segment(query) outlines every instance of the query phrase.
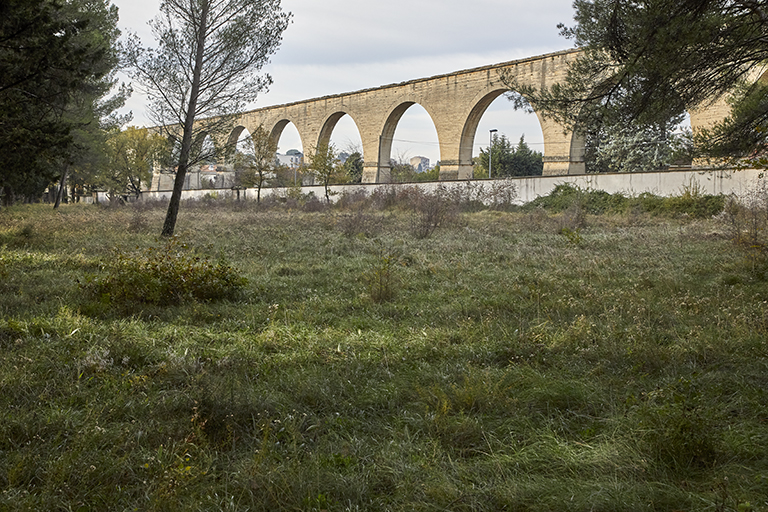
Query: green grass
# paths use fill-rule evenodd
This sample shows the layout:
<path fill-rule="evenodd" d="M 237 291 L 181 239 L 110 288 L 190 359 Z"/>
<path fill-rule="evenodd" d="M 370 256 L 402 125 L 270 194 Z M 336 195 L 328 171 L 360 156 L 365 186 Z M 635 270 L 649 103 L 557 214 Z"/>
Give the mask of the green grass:
<path fill-rule="evenodd" d="M 191 300 L 169 305 L 139 302 L 121 308 L 90 293 L 88 283 L 108 275 L 116 253 L 145 255 L 166 245 L 158 238 L 163 208 L 66 206 L 57 213 L 42 205 L 0 210 L 0 510 L 105 511 L 285 510 L 382 511 L 665 510 L 768 511 L 768 269 L 736 248 L 717 219 L 643 213 L 634 209 L 603 216 L 533 211 L 457 213 L 426 238 L 414 236 L 412 211 L 366 209 L 356 234 L 348 213 L 332 210 L 316 213 L 228 204 L 184 205 L 176 232 L 201 260 L 225 260 L 247 280 L 244 290 L 226 300 Z"/>

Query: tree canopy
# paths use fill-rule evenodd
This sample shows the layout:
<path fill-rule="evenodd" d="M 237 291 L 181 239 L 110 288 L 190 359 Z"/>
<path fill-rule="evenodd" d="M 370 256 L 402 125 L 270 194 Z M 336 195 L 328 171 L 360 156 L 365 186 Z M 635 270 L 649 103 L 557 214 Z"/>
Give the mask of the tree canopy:
<path fill-rule="evenodd" d="M 134 36 L 127 46 L 127 59 L 135 78 L 147 93 L 150 104 L 150 117 L 160 126 L 166 127 L 168 134 L 179 139 L 180 146 L 175 183 L 162 232 L 166 236 L 173 236 L 187 167 L 201 157 L 192 153 L 194 142 L 206 133 L 220 136 L 222 131 L 233 128 L 230 115 L 239 112 L 271 83 L 269 75 L 259 73 L 270 57 L 278 48 L 291 16 L 281 10 L 280 0 L 161 0 L 160 14 L 151 24 L 157 44 L 157 48 L 144 48 Z"/>
<path fill-rule="evenodd" d="M 110 100 L 105 98 L 115 84 L 114 71 L 118 63 L 116 41 L 119 35 L 117 28 L 117 8 L 107 0 L 7 0 L 0 3 L 0 158 L 3 162 L 0 181 L 7 202 L 17 195 L 35 196 L 61 175 L 63 167 L 77 161 L 87 149 L 89 137 L 87 133 L 75 134 L 76 130 L 87 130 L 90 125 L 97 125 L 123 103 L 127 91 L 123 90 Z"/>
<path fill-rule="evenodd" d="M 168 146 L 168 140 L 157 133 L 152 133 L 146 128 L 138 128 L 130 125 L 123 130 L 116 129 L 111 131 L 106 142 L 105 153 L 108 159 L 107 164 L 101 167 L 101 171 L 94 180 L 109 193 L 110 197 L 116 197 L 124 195 L 138 195 L 151 181 L 154 165 L 161 165 L 167 162 Z"/>
<path fill-rule="evenodd" d="M 763 149 L 768 135 L 768 83 L 760 80 L 768 57 L 768 3 L 759 0 L 574 0 L 576 26 L 570 27 L 560 26 L 562 35 L 573 40 L 582 53 L 571 66 L 564 82 L 542 89 L 523 86 L 506 77 L 508 85 L 519 93 L 515 98 L 518 107 L 527 101 L 543 115 L 552 117 L 573 129 L 600 125 L 661 126 L 691 109 L 705 107 L 720 98 L 729 97 L 733 107 L 731 118 L 711 130 L 698 134 L 698 147 L 713 155 L 737 154 L 747 155 Z"/>
<path fill-rule="evenodd" d="M 350 183 L 361 183 L 364 169 L 364 162 L 363 157 L 360 151 L 355 151 L 348 156 L 343 165 L 344 172 L 347 174 Z"/>
<path fill-rule="evenodd" d="M 311 149 L 308 161 L 308 166 L 314 176 L 320 183 L 324 187 L 326 202 L 330 203 L 330 192 L 329 187 L 331 183 L 344 182 L 348 179 L 345 171 L 338 158 L 336 149 L 332 143 L 322 143 Z"/>
<path fill-rule="evenodd" d="M 260 203 L 261 190 L 269 177 L 273 175 L 277 167 L 276 154 L 278 146 L 276 140 L 272 138 L 270 133 L 262 125 L 258 125 L 250 135 L 252 152 L 235 154 L 237 173 L 236 183 L 241 186 L 257 188 L 257 203 Z"/>
<path fill-rule="evenodd" d="M 475 178 L 488 178 L 489 153 L 491 157 L 491 171 L 494 177 L 526 176 L 541 175 L 543 171 L 543 157 L 541 153 L 531 150 L 522 134 L 517 147 L 513 147 L 508 138 L 504 135 L 493 134 L 490 152 L 486 149 L 481 149 L 480 154 L 477 158 L 474 172 Z"/>

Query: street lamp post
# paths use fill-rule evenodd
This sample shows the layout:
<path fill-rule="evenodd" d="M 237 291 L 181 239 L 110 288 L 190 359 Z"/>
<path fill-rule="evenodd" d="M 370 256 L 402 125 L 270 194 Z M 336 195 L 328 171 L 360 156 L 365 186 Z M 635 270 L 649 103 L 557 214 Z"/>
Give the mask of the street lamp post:
<path fill-rule="evenodd" d="M 492 154 L 493 134 L 495 133 L 499 130 L 495 129 L 491 129 L 489 130 L 490 134 L 489 135 L 490 139 L 489 150 L 489 172 L 488 176 L 490 180 L 491 179 L 492 159 Z"/>

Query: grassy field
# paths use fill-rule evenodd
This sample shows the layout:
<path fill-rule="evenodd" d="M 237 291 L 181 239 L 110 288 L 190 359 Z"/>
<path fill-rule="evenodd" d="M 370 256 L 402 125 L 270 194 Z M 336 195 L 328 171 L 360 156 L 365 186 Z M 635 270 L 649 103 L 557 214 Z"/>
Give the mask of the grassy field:
<path fill-rule="evenodd" d="M 0 210 L 0 510 L 92 511 L 303 510 L 354 511 L 624 511 L 768 511 L 768 267 L 733 244 L 721 219 L 651 214 L 633 209 L 620 214 L 589 215 L 583 209 L 452 212 L 426 231 L 422 214 L 398 207 L 318 211 L 205 202 L 183 206 L 172 246 L 157 238 L 165 211 L 160 207 L 30 206 Z M 139 283 L 125 279 L 126 263 L 143 273 L 149 260 L 181 256 L 193 275 L 198 262 L 218 276 L 246 276 L 225 283 L 223 300 L 194 299 L 192 292 L 180 292 L 167 304 L 153 298 L 159 284 L 133 297 L 121 293 Z"/>

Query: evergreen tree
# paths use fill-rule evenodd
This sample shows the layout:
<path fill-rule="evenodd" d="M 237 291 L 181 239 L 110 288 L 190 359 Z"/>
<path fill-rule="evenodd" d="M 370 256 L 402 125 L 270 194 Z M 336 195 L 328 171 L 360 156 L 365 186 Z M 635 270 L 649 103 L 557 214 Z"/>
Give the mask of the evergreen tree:
<path fill-rule="evenodd" d="M 519 142 L 513 153 L 508 173 L 503 176 L 528 176 L 541 175 L 543 172 L 543 156 L 540 152 L 532 151 L 525 141 L 524 135 L 521 135 Z"/>
<path fill-rule="evenodd" d="M 232 127 L 230 116 L 239 112 L 271 83 L 270 76 L 258 74 L 279 46 L 291 15 L 282 12 L 279 0 L 161 0 L 160 14 L 151 25 L 158 45 L 156 49 L 145 49 L 134 37 L 128 44 L 127 59 L 137 80 L 148 91 L 151 118 L 160 126 L 167 127 L 169 136 L 174 136 L 181 142 L 174 185 L 162 231 L 163 236 L 173 236 L 187 170 L 192 163 L 200 161 L 205 155 L 193 153 L 194 142 L 206 133 L 216 136 Z"/>
<path fill-rule="evenodd" d="M 361 183 L 364 169 L 364 163 L 361 153 L 356 151 L 349 155 L 343 165 L 344 170 L 349 178 L 349 183 Z"/>
<path fill-rule="evenodd" d="M 491 169 L 492 177 L 501 177 L 522 176 L 541 175 L 543 171 L 543 157 L 541 153 L 531 150 L 522 135 L 516 148 L 514 148 L 508 138 L 504 135 L 493 134 L 490 154 L 491 158 Z M 488 149 L 481 149 L 480 154 L 477 158 L 474 173 L 475 178 L 488 178 L 489 154 Z"/>
<path fill-rule="evenodd" d="M 111 112 L 124 101 L 126 90 L 111 99 L 104 98 L 114 84 L 114 71 L 118 63 L 116 41 L 119 34 L 117 27 L 117 8 L 107 0 L 7 0 L 0 3 L 0 158 L 3 162 L 0 181 L 5 204 L 11 202 L 17 196 L 38 196 L 47 185 L 56 180 L 86 152 L 92 134 L 75 134 L 76 130 L 89 130 L 98 126 L 106 112 Z"/>
<path fill-rule="evenodd" d="M 611 133 L 622 126 L 641 131 L 666 126 L 690 109 L 702 107 L 719 98 L 730 95 L 733 108 L 731 117 L 714 129 L 697 134 L 697 149 L 712 155 L 748 155 L 765 150 L 768 133 L 768 83 L 760 80 L 768 54 L 768 4 L 764 1 L 720 0 L 574 0 L 576 26 L 570 28 L 560 25 L 562 35 L 573 40 L 582 53 L 570 67 L 565 81 L 543 89 L 518 84 L 509 74 L 505 78 L 506 85 L 520 93 L 513 95 L 517 107 L 525 108 L 529 102 L 541 114 L 554 118 L 574 130 Z"/>

